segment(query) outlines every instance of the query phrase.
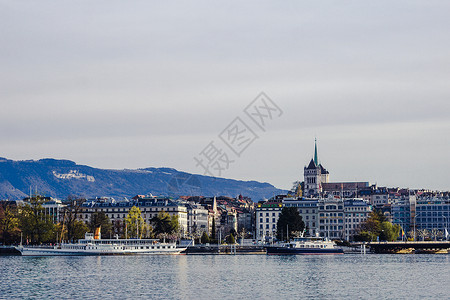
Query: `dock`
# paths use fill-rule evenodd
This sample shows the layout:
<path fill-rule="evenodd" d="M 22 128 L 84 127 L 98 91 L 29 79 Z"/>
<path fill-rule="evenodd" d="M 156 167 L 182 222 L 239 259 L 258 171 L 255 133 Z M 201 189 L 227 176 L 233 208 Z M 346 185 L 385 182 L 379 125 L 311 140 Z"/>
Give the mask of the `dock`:
<path fill-rule="evenodd" d="M 406 242 L 372 242 L 365 244 L 370 248 L 371 252 L 379 254 L 391 253 L 404 254 L 412 253 L 421 254 L 425 253 L 434 254 L 447 254 L 450 247 L 450 241 L 408 241 Z"/>

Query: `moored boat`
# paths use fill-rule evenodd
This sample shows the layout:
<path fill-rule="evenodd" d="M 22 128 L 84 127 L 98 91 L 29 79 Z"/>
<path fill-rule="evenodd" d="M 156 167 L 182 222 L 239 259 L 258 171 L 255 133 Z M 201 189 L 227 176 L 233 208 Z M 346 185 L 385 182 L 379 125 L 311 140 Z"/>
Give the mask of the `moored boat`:
<path fill-rule="evenodd" d="M 21 245 L 15 248 L 20 252 L 22 256 L 69 256 L 108 255 L 159 254 L 179 254 L 187 248 L 177 248 L 176 243 L 162 243 L 155 239 L 95 239 L 93 233 L 86 233 L 85 238 L 78 241 L 78 243 L 64 243 L 48 247 L 34 246 L 23 246 Z"/>
<path fill-rule="evenodd" d="M 290 242 L 267 247 L 266 250 L 268 255 L 315 255 L 338 254 L 342 254 L 344 253 L 342 249 L 336 247 L 335 243 L 325 238 L 317 237 L 298 237 L 300 238 L 295 238 Z"/>

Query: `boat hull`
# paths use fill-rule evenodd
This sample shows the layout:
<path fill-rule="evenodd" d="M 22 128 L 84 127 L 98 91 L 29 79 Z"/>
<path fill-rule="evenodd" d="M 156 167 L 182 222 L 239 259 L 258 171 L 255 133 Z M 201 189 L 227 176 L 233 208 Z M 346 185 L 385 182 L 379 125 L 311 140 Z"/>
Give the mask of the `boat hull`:
<path fill-rule="evenodd" d="M 310 248 L 297 248 L 277 247 L 267 247 L 266 250 L 268 255 L 333 255 L 344 254 L 343 250 L 338 248 L 328 249 L 316 248 L 318 249 Z"/>
<path fill-rule="evenodd" d="M 158 255 L 179 254 L 187 248 L 180 248 L 161 250 L 142 251 L 136 250 L 75 250 L 65 249 L 51 248 L 29 247 L 15 247 L 20 252 L 22 256 L 94 256 L 117 255 Z"/>

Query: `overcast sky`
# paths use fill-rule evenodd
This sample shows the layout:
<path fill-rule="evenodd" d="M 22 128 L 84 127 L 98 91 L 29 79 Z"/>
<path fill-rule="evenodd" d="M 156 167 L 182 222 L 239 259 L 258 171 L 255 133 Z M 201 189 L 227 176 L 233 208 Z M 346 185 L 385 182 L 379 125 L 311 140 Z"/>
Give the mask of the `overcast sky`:
<path fill-rule="evenodd" d="M 318 140 L 319 160 L 329 170 L 331 181 L 367 181 L 383 186 L 440 189 L 449 190 L 450 150 L 450 2 L 445 1 L 188 1 L 96 1 L 0 1 L 0 156 L 17 160 L 52 158 L 69 159 L 81 164 L 110 169 L 157 167 L 171 167 L 184 171 L 203 174 L 203 169 L 193 160 L 212 142 L 234 161 L 220 176 L 228 178 L 269 182 L 280 188 L 290 188 L 293 181 L 303 179 L 303 168 L 313 156 L 315 136 Z M 237 158 L 219 136 L 237 116 L 258 136 Z M 260 92 L 265 92 L 283 112 L 267 120 L 264 132 L 243 111 Z"/>

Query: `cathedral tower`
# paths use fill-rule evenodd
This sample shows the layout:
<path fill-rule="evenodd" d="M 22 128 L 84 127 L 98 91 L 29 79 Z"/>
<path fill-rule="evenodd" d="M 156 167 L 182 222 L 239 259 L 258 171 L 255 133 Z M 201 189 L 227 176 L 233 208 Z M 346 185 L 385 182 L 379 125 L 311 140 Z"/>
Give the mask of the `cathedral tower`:
<path fill-rule="evenodd" d="M 304 195 L 307 197 L 318 197 L 322 191 L 322 183 L 326 183 L 329 182 L 329 173 L 320 163 L 318 157 L 317 144 L 317 140 L 315 140 L 314 156 L 310 161 L 309 165 L 304 167 Z"/>

